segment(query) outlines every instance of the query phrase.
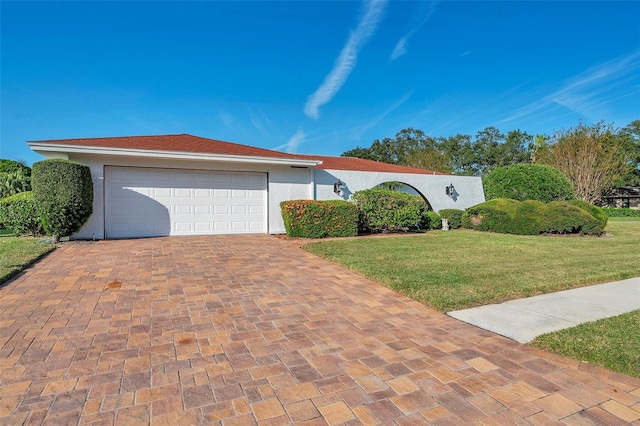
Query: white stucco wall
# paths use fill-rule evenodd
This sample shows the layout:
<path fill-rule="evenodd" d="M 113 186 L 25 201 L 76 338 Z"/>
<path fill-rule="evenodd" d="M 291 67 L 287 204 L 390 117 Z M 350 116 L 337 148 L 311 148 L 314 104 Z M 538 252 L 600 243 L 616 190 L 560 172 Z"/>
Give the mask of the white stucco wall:
<path fill-rule="evenodd" d="M 410 185 L 422 194 L 427 200 L 435 212 L 449 208 L 460 209 L 465 209 L 485 201 L 481 178 L 477 177 L 440 175 L 407 174 L 335 170 L 315 170 L 316 190 L 316 200 L 343 199 L 347 200 L 352 193 L 361 190 L 370 189 L 382 183 L 396 181 Z M 333 192 L 333 184 L 339 180 L 344 183 L 342 194 L 338 195 Z M 454 198 L 446 195 L 445 188 L 451 184 L 455 185 Z"/>
<path fill-rule="evenodd" d="M 105 156 L 70 153 L 68 159 L 90 166 L 94 187 L 94 197 L 93 214 L 77 234 L 73 234 L 73 238 L 80 239 L 103 239 L 105 235 L 104 214 L 104 166 L 121 166 L 167 168 L 195 170 L 250 172 L 263 172 L 268 174 L 268 232 L 272 234 L 284 233 L 285 229 L 280 210 L 280 202 L 291 199 L 313 199 L 313 171 L 307 168 L 296 168 L 286 165 L 271 165 L 215 162 L 204 160 L 191 160 L 161 159 L 138 157 L 112 156 Z M 67 154 L 46 153 L 47 157 L 56 158 L 66 158 Z"/>

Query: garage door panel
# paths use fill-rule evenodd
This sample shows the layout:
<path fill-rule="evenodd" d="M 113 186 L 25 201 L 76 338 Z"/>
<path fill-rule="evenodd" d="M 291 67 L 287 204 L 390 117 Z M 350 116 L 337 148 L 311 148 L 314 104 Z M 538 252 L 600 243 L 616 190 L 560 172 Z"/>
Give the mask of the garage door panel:
<path fill-rule="evenodd" d="M 266 173 L 214 172 L 116 167 L 105 167 L 105 219 L 107 238 L 176 235 L 190 235 L 240 233 L 267 233 L 266 210 Z"/>

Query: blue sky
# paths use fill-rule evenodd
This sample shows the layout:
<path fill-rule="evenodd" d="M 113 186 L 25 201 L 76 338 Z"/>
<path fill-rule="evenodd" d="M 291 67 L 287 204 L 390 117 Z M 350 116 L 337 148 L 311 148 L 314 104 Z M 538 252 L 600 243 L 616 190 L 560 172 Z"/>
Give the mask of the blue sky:
<path fill-rule="evenodd" d="M 65 2 L 1 1 L 1 102 L 0 157 L 34 162 L 42 158 L 28 149 L 27 140 L 184 133 L 290 152 L 338 155 L 357 146 L 368 147 L 374 139 L 392 137 L 404 127 L 420 128 L 432 137 L 474 133 L 490 125 L 505 131 L 519 129 L 534 134 L 602 120 L 623 127 L 640 116 L 640 1 L 374 1 L 333 1 Z"/>

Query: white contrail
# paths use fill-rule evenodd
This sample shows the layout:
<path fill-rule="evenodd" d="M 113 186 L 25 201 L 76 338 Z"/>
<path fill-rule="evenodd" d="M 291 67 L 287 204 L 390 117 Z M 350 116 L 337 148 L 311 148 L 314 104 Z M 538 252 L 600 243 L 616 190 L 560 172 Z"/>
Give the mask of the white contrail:
<path fill-rule="evenodd" d="M 295 153 L 299 145 L 303 143 L 305 139 L 305 133 L 300 126 L 295 134 L 291 137 L 287 143 L 274 148 L 274 150 L 280 150 L 284 149 L 288 153 Z"/>
<path fill-rule="evenodd" d="M 429 3 L 427 11 L 421 23 L 414 27 L 401 38 L 396 45 L 390 57 L 390 60 L 393 61 L 407 53 L 408 45 L 409 38 L 423 26 L 429 19 L 433 13 L 434 13 L 439 2 L 439 0 L 434 0 Z"/>
<path fill-rule="evenodd" d="M 374 32 L 381 17 L 387 0 L 370 0 L 367 4 L 365 11 L 355 31 L 352 31 L 347 42 L 337 58 L 332 69 L 317 90 L 308 98 L 304 108 L 305 114 L 309 117 L 315 119 L 319 119 L 319 107 L 327 103 L 333 98 L 343 85 L 356 64 L 358 52 Z"/>
<path fill-rule="evenodd" d="M 597 119 L 602 112 L 601 108 L 619 96 L 619 92 L 614 89 L 626 84 L 637 76 L 640 69 L 640 50 L 634 50 L 627 54 L 588 69 L 582 73 L 566 81 L 562 87 L 554 92 L 516 110 L 507 117 L 497 122 L 496 124 L 503 124 L 511 121 L 541 113 L 556 105 L 562 105 L 570 110 L 592 119 Z"/>

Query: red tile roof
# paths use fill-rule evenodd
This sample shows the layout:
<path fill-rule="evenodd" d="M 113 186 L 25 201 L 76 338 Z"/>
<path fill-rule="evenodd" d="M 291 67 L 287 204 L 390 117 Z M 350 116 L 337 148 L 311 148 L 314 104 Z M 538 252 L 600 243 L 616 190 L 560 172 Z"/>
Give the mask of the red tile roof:
<path fill-rule="evenodd" d="M 32 141 L 41 144 L 45 144 L 88 147 L 143 150 L 191 153 L 216 154 L 238 156 L 292 159 L 319 160 L 323 163 L 315 167 L 320 169 L 366 171 L 379 172 L 442 175 L 442 173 L 350 157 L 340 157 L 292 154 L 245 145 L 204 138 L 186 134 L 178 134 L 176 135 L 141 136 L 91 138 L 73 139 Z"/>
<path fill-rule="evenodd" d="M 299 157 L 322 160 L 322 164 L 314 167 L 318 169 L 343 170 L 380 172 L 399 173 L 420 174 L 437 175 L 447 175 L 443 173 L 397 165 L 374 161 L 370 160 L 350 157 L 317 156 L 311 155 L 298 155 Z"/>

